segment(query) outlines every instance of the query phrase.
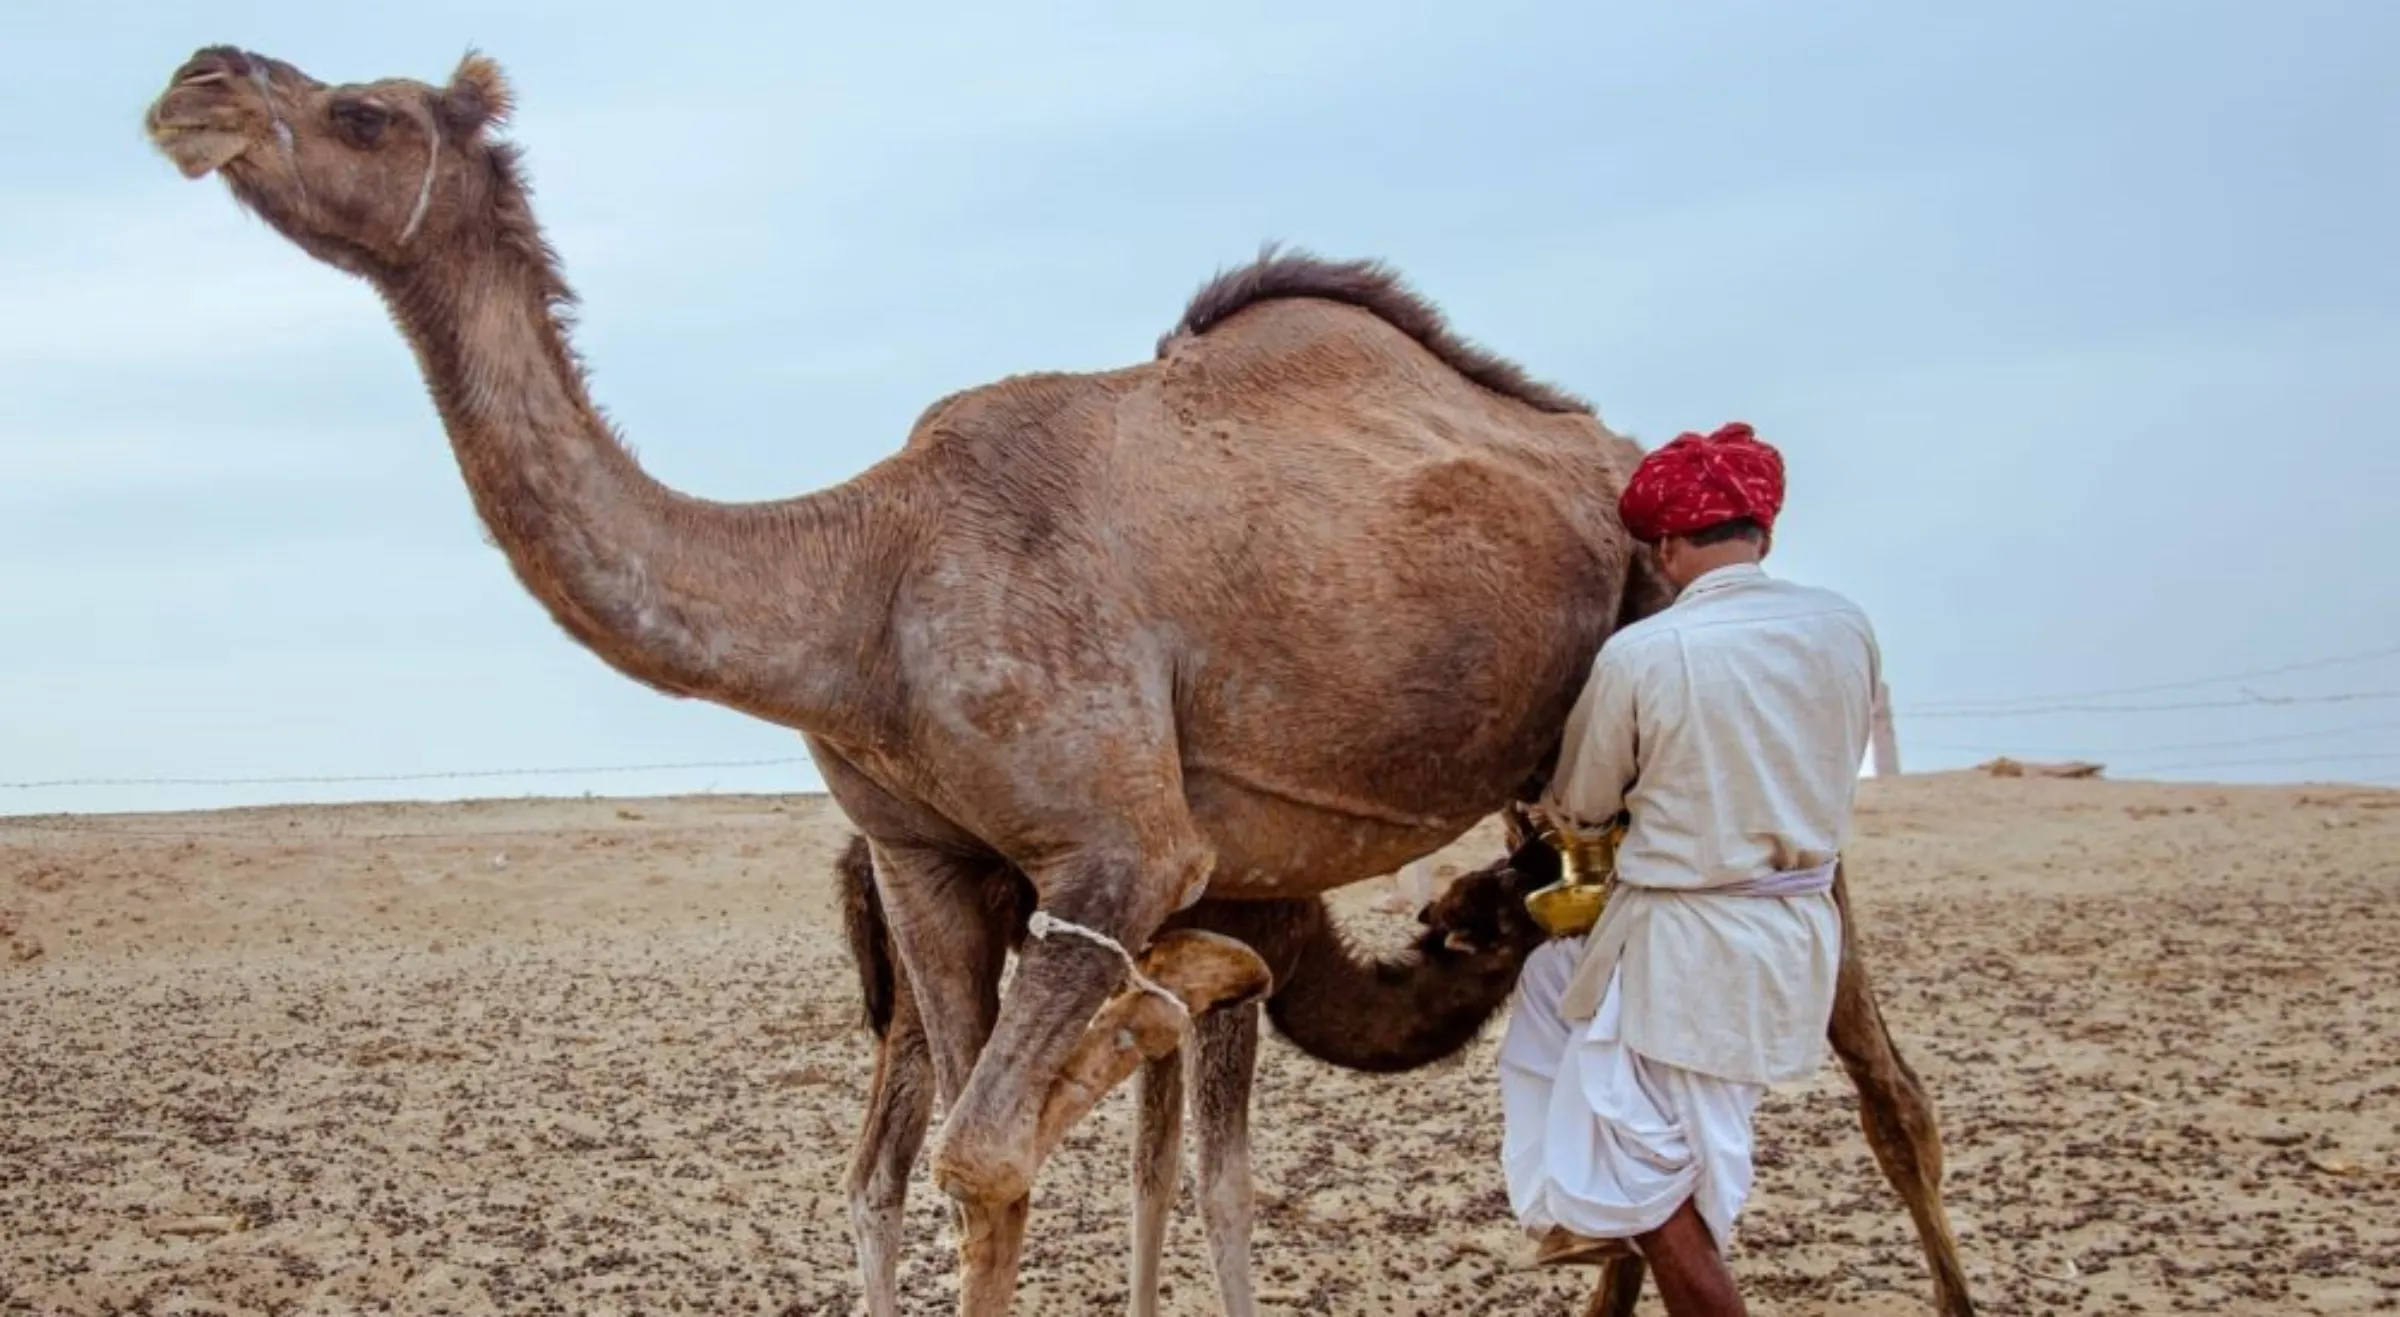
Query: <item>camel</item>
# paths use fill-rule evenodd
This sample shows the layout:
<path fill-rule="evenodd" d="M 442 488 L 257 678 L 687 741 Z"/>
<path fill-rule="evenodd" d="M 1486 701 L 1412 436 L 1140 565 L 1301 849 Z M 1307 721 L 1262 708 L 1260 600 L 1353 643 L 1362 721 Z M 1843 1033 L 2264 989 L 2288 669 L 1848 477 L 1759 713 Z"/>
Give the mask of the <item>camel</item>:
<path fill-rule="evenodd" d="M 870 843 L 895 947 L 917 1000 L 944 1114 L 932 1176 L 960 1213 L 961 1313 L 993 1317 L 1012 1305 L 1034 1173 L 1067 1127 L 1137 1065 L 1171 1051 L 1194 1019 L 1264 992 L 1267 966 L 1240 942 L 1163 922 L 1198 899 L 1305 899 L 1427 855 L 1539 785 L 1601 640 L 1670 597 L 1617 518 L 1616 498 L 1641 451 L 1577 398 L 1465 339 L 1386 266 L 1270 250 L 1206 283 L 1148 360 L 1114 370 L 1018 375 L 935 400 L 894 454 L 832 488 L 777 500 L 723 503 L 675 492 L 644 472 L 592 401 L 564 319 L 574 299 L 533 213 L 516 146 L 498 137 L 513 95 L 496 63 L 470 51 L 443 86 L 401 78 L 331 85 L 256 52 L 211 45 L 185 60 L 144 115 L 149 140 L 188 178 L 220 177 L 236 201 L 311 256 L 372 285 L 414 353 L 478 514 L 519 581 L 565 633 L 623 676 L 670 696 L 703 699 L 800 733 L 839 807 Z M 1028 875 L 1038 900 L 1029 944 L 1003 998 L 981 976 L 1001 931 L 981 917 L 974 873 L 997 857 Z M 1902 1181 L 1947 1312 L 1969 1312 L 1935 1182 Z M 1878 1115 L 1938 1179 L 1939 1141 L 1929 1102 L 1913 1084 L 1883 1090 Z"/>
<path fill-rule="evenodd" d="M 1263 1011 L 1285 1039 L 1316 1060 L 1353 1070 L 1398 1074 L 1449 1059 L 1469 1044 L 1509 997 L 1525 960 L 1548 936 L 1522 902 L 1534 886 L 1504 860 L 1460 878 L 1418 914 L 1425 931 L 1397 958 L 1362 959 L 1321 899 L 1235 901 L 1207 898 L 1168 919 L 1166 927 L 1202 928 L 1238 939 L 1259 953 L 1274 973 Z M 1198 1198 L 1222 1308 L 1229 1317 L 1251 1317 L 1257 1309 L 1249 1262 L 1252 1202 L 1248 1117 L 1258 1037 L 1258 1003 L 1203 1016 L 1194 1029 L 1191 1046 L 1145 1062 L 1140 1072 L 1133 1162 L 1134 1214 L 1127 1308 L 1134 1317 L 1156 1314 L 1165 1224 L 1179 1182 L 1181 1126 L 1187 1104 L 1196 1121 Z M 848 949 L 859 972 L 866 1024 L 876 1039 L 876 1065 L 848 1185 L 855 1246 L 869 1317 L 896 1317 L 899 1234 L 906 1188 L 933 1107 L 926 1043 L 876 893 L 871 853 L 864 837 L 853 836 L 836 863 Z M 984 908 L 1008 920 L 1007 944 L 1020 948 L 1034 907 L 1031 881 L 1003 863 L 984 870 Z M 996 989 L 1000 966 L 986 965 Z"/>

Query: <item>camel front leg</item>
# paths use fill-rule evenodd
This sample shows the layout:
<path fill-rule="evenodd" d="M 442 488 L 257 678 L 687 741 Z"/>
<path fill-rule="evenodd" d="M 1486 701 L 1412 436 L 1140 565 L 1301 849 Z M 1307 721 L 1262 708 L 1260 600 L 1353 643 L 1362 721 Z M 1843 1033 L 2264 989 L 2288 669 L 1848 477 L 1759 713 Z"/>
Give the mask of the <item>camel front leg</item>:
<path fill-rule="evenodd" d="M 867 1317 L 898 1317 L 897 1274 L 908 1180 L 930 1122 L 935 1087 L 931 1053 L 904 973 L 896 976 L 893 1018 L 884 1036 L 878 1040 L 875 1068 L 847 1184 L 850 1216 Z"/>
<path fill-rule="evenodd" d="M 1029 1195 L 999 1204 L 962 1203 L 959 1207 L 960 1252 L 963 1271 L 958 1317 L 1006 1317 L 1011 1307 L 1019 1277 L 1030 1202 Z"/>
<path fill-rule="evenodd" d="M 1183 1050 L 1144 1062 L 1140 1068 L 1133 1164 L 1134 1211 L 1129 1272 L 1128 1312 L 1135 1317 L 1156 1317 L 1165 1231 L 1180 1181 L 1183 1098 L 1180 1082 Z"/>
<path fill-rule="evenodd" d="M 1975 1310 L 1941 1194 L 1943 1151 L 1933 1103 L 1919 1078 L 1900 1055 L 1883 1018 L 1858 946 L 1844 875 L 1837 869 L 1834 892 L 1842 923 L 1842 951 L 1835 1003 L 1828 1031 L 1830 1043 L 1851 1078 L 1858 1095 L 1862 1127 L 1881 1169 L 1908 1206 L 1934 1279 L 1937 1310 L 1946 1317 L 1973 1317 Z"/>
<path fill-rule="evenodd" d="M 1183 1045 L 1190 1025 L 1216 1011 L 1251 1003 L 1269 991 L 1271 975 L 1263 960 L 1249 946 L 1216 933 L 1181 928 L 1161 935 L 1139 960 L 1140 973 L 1173 1001 L 1146 987 L 1127 989 L 1104 1005 L 1065 1062 L 1038 1116 L 1034 1141 L 1034 1165 L 1037 1169 L 1064 1139 L 1065 1134 L 1140 1063 L 1170 1058 Z"/>
<path fill-rule="evenodd" d="M 1041 901 L 993 1030 L 938 1132 L 933 1160 L 933 1177 L 943 1191 L 961 1202 L 999 1204 L 1027 1196 L 1042 1158 L 1041 1126 L 1070 1055 L 1084 1047 L 1096 1014 L 1127 978 L 1126 956 L 1144 947 L 1185 894 L 1204 886 L 1211 857 L 1194 839 L 1175 846 L 1162 839 L 1131 854 L 1101 850 L 1068 855 L 1029 872 Z M 1127 1047 L 1102 1070 L 1114 1070 L 1110 1085 L 1123 1078 L 1143 1056 L 1162 1055 L 1180 1042 L 1180 1025 L 1169 1006 L 1143 993 L 1130 1009 L 1153 1036 L 1150 1047 Z"/>
<path fill-rule="evenodd" d="M 1270 974 L 1262 959 L 1249 946 L 1212 933 L 1181 929 L 1163 935 L 1138 961 L 1142 976 L 1175 999 L 1171 1003 L 1146 987 L 1130 989 L 1107 1001 L 1069 1055 L 1038 1114 L 1033 1137 L 1032 1165 L 1037 1171 L 1075 1125 L 1109 1092 L 1143 1062 L 1171 1061 L 1187 1034 L 1187 1021 L 1228 1005 L 1252 1000 L 1268 991 Z M 960 1310 L 962 1317 L 1001 1317 L 1012 1299 L 1021 1252 L 1026 1195 L 1020 1195 L 995 1214 L 988 1203 L 962 1199 L 968 1223 L 965 1279 Z M 988 1218 L 998 1223 L 979 1233 L 975 1223 Z"/>
<path fill-rule="evenodd" d="M 1225 1317 L 1255 1317 L 1257 1307 L 1250 1262 L 1253 1201 L 1248 1120 L 1259 1033 L 1260 1006 L 1249 1003 L 1201 1017 L 1195 1024 L 1196 1040 L 1190 1048 L 1189 1101 L 1195 1115 L 1198 1150 L 1197 1184 L 1204 1215 L 1204 1230 Z"/>

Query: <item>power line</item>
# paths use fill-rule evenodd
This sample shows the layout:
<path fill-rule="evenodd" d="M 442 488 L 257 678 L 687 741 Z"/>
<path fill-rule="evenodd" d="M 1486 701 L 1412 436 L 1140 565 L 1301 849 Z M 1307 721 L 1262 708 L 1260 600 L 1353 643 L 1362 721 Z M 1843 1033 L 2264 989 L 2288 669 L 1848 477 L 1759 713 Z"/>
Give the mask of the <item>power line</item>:
<path fill-rule="evenodd" d="M 542 828 L 487 829 L 469 828 L 359 829 L 340 823 L 314 830 L 293 831 L 256 824 L 235 823 L 218 827 L 166 827 L 118 822 L 119 816 L 60 815 L 0 816 L 0 832 L 15 831 L 108 838 L 188 841 L 217 839 L 285 846 L 327 842 L 426 840 L 473 842 L 479 845 L 498 842 L 534 842 L 600 830 L 606 825 L 594 823 Z M 303 806 L 307 808 L 338 809 L 342 806 Z"/>
<path fill-rule="evenodd" d="M 2234 767 L 2289 766 L 2345 762 L 2382 761 L 2400 760 L 2400 752 L 2366 752 L 2362 753 L 2287 757 L 2277 757 L 2183 762 L 2143 767 L 2140 771 L 2145 773 Z"/>
<path fill-rule="evenodd" d="M 765 759 L 598 766 L 447 771 L 400 774 L 304 775 L 213 778 L 181 777 L 116 777 L 0 782 L 0 789 L 17 790 L 137 786 L 221 786 L 389 783 L 482 779 L 536 776 L 568 776 L 783 766 L 813 763 L 808 757 L 794 756 Z"/>
<path fill-rule="evenodd" d="M 78 788 L 376 784 L 534 777 L 561 777 L 795 766 L 814 762 L 803 755 L 759 759 L 418 772 L 395 774 L 331 774 L 228 777 L 101 777 L 0 781 L 0 790 L 18 791 Z M 1962 710 L 1909 713 L 1904 716 L 1923 719 L 2012 717 L 2051 712 L 2146 713 L 2270 706 L 2327 704 L 2400 699 L 2400 689 L 2284 697 L 2250 695 L 2242 699 L 2132 705 L 2055 705 L 2024 709 L 1973 711 Z M 2399 720 L 2284 734 L 2154 746 L 2143 749 L 2090 752 L 2094 757 L 2139 759 L 2154 754 L 2296 742 L 2400 727 Z M 1920 748 L 1969 753 L 2007 753 L 2013 747 L 1927 744 Z"/>
<path fill-rule="evenodd" d="M 2287 706 L 2381 701 L 2400 699 L 2400 689 L 2303 696 L 2269 696 L 2249 692 L 2239 699 L 2136 704 L 2084 704 L 2064 703 L 2007 708 L 1966 709 L 1938 707 L 1898 711 L 1899 716 L 1916 720 L 2013 718 L 2056 713 L 2118 714 L 2192 711 L 2267 706 Z"/>
<path fill-rule="evenodd" d="M 2219 750 L 2327 739 L 2364 733 L 2400 729 L 2400 721 L 2383 721 L 2299 732 L 2108 750 L 2086 750 L 2079 752 L 2086 758 L 2137 759 L 2149 756 L 2203 750 Z M 1973 745 L 1921 743 L 1919 749 L 1960 753 L 2017 753 L 2022 747 L 1995 745 Z"/>
<path fill-rule="evenodd" d="M 2151 747 L 2145 750 L 2118 752 L 2137 756 L 2163 753 L 2240 748 L 2257 745 L 2283 744 L 2379 731 L 2400 729 L 2400 719 L 2379 722 L 2347 725 L 2343 727 L 2224 740 L 2179 743 Z"/>
<path fill-rule="evenodd" d="M 1927 710 L 1995 710 L 2010 706 L 2107 699 L 2193 689 L 2322 669 L 2400 655 L 2400 644 L 2347 654 L 2213 676 L 2139 686 L 2041 696 L 1998 697 L 1935 702 Z M 1911 716 L 1927 716 L 1922 712 Z"/>
<path fill-rule="evenodd" d="M 2312 695 L 2274 696 L 2245 691 L 2241 698 L 2128 704 L 2070 702 L 2185 689 L 2331 667 L 2400 654 L 2400 645 L 2212 677 L 2056 697 L 2024 697 L 1942 703 L 1897 711 L 1911 720 L 2012 718 L 2057 713 L 2131 714 L 2373 702 L 2400 699 L 2400 688 Z M 372 774 L 307 774 L 230 777 L 150 777 L 128 776 L 0 781 L 0 790 L 24 791 L 73 788 L 261 786 L 379 784 L 534 777 L 560 777 L 796 766 L 814 762 L 803 755 L 759 759 Z M 2400 726 L 2400 721 L 2315 731 L 2161 746 L 2109 756 L 2139 758 L 2152 754 L 2289 742 Z M 2004 751 L 2001 747 L 1927 746 L 1975 753 Z M 2260 761 L 2225 761 L 2226 767 Z"/>

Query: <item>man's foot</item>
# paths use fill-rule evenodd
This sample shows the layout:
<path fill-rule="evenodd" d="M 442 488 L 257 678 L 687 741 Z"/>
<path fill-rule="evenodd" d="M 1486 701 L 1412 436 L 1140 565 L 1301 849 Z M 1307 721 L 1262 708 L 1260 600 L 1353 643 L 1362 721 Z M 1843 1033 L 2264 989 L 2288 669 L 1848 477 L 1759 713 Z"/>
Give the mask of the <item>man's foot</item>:
<path fill-rule="evenodd" d="M 1633 1255 L 1634 1250 L 1628 1241 L 1620 1239 L 1601 1239 L 1582 1236 L 1554 1225 L 1537 1240 L 1532 1266 L 1540 1267 L 1603 1266 L 1614 1260 Z"/>

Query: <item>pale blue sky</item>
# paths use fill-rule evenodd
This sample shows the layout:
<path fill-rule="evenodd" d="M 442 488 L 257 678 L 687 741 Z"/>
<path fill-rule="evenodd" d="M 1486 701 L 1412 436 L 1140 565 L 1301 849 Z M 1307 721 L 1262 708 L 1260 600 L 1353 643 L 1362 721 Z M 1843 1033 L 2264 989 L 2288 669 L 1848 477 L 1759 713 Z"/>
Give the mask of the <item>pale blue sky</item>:
<path fill-rule="evenodd" d="M 371 294 L 240 215 L 217 183 L 186 184 L 140 140 L 138 112 L 194 47 L 232 41 L 333 79 L 444 75 L 471 43 L 509 70 L 542 215 L 585 302 L 581 339 L 601 398 L 660 477 L 702 495 L 758 497 L 840 480 L 891 450 L 933 396 L 1008 372 L 1139 360 L 1200 279 L 1270 238 L 1395 262 L 1470 334 L 1599 401 L 1608 421 L 1652 442 L 1739 416 L 1786 449 L 1794 484 L 1775 569 L 1851 592 L 1880 625 L 1911 769 L 2011 753 L 2100 757 L 2117 772 L 2264 759 L 2159 776 L 2400 780 L 2400 701 L 1932 719 L 1929 705 L 2133 688 L 2380 649 L 2384 656 L 2251 683 L 2262 694 L 2400 693 L 2400 585 L 2389 560 L 2400 479 L 2400 152 L 2400 7 L 2322 2 L 1727 3 L 939 4 L 872 18 L 866 5 L 152 3 L 115 0 L 12 14 L 1 113 L 13 126 L 0 218 L 0 780 L 389 774 L 797 756 L 795 736 L 621 679 L 559 634 L 484 543 L 412 363 Z M 301 786 L 0 789 L 0 812 L 493 793 L 815 788 L 808 766 Z M 2242 696 L 2230 683 L 2112 701 L 2207 704 Z"/>

